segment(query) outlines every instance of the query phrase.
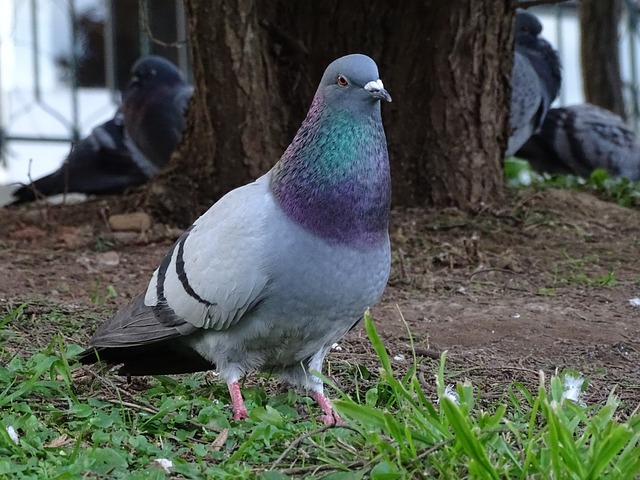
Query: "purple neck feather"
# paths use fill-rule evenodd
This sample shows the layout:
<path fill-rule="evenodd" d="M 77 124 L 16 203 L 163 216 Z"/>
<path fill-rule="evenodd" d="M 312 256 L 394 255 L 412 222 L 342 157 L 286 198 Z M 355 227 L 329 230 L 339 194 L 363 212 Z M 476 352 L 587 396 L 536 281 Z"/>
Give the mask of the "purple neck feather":
<path fill-rule="evenodd" d="M 372 104 L 370 115 L 343 109 L 326 109 L 321 97 L 316 95 L 307 116 L 292 142 L 272 171 L 270 187 L 281 207 L 287 215 L 305 228 L 328 241 L 366 250 L 377 246 L 388 239 L 388 220 L 391 189 L 387 145 L 381 120 L 379 104 Z"/>

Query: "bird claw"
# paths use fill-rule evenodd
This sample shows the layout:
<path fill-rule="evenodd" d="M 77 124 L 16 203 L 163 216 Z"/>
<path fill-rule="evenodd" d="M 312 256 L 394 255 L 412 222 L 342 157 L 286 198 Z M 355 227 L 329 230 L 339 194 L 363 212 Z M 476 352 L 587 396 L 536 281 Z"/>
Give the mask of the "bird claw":
<path fill-rule="evenodd" d="M 343 419 L 340 416 L 333 408 L 330 403 L 330 402 L 326 396 L 320 392 L 316 391 L 310 392 L 311 396 L 315 399 L 318 404 L 323 412 L 320 418 L 325 425 L 338 425 L 344 423 Z"/>
<path fill-rule="evenodd" d="M 234 409 L 233 416 L 233 420 L 243 420 L 249 418 L 246 408 L 243 407 L 241 408 Z"/>
<path fill-rule="evenodd" d="M 320 418 L 325 425 L 339 425 L 344 424 L 344 420 L 334 411 L 330 414 L 325 414 L 320 416 Z"/>

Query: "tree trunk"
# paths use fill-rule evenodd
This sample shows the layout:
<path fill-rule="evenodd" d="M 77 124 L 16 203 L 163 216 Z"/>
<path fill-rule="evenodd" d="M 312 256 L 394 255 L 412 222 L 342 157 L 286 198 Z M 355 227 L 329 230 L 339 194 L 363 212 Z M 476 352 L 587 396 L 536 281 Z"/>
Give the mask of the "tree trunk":
<path fill-rule="evenodd" d="M 186 0 L 196 93 L 189 115 L 184 139 L 169 167 L 148 190 L 147 206 L 165 218 L 186 225 L 224 193 L 261 175 L 277 161 L 302 121 L 326 64 L 339 56 L 357 52 L 368 54 L 378 62 L 382 79 L 394 99 L 393 103 L 382 106 L 389 147 L 395 204 L 412 205 L 454 206 L 467 211 L 498 204 L 503 199 L 502 153 L 506 144 L 513 15 L 509 0 L 453 0 L 447 3 L 438 0 L 396 3 L 389 0 L 300 2 L 257 2 L 238 0 Z"/>
<path fill-rule="evenodd" d="M 395 55 L 405 59 L 404 72 L 412 72 L 411 64 L 416 63 L 413 55 L 403 54 L 403 42 L 411 42 L 412 36 L 427 36 L 419 47 L 420 58 L 425 65 L 413 67 L 413 81 L 400 83 L 405 89 L 406 105 L 399 106 L 398 116 L 404 124 L 388 135 L 397 135 L 402 151 L 392 150 L 403 167 L 396 184 L 398 189 L 413 181 L 408 195 L 395 198 L 405 203 L 426 203 L 438 207 L 455 206 L 467 212 L 498 204 L 503 198 L 503 180 L 502 159 L 508 136 L 508 111 L 510 99 L 509 80 L 513 62 L 513 12 L 508 1 L 444 1 L 434 0 L 430 5 L 413 32 L 405 32 L 406 38 L 397 43 Z"/>
<path fill-rule="evenodd" d="M 151 210 L 174 223 L 188 225 L 217 199 L 229 190 L 256 178 L 267 170 L 277 159 L 284 145 L 286 118 L 273 87 L 276 83 L 273 65 L 268 53 L 268 45 L 259 25 L 257 9 L 252 1 L 220 0 L 189 0 L 186 4 L 195 93 L 191 102 L 183 140 L 168 167 L 149 188 L 146 203 Z"/>
<path fill-rule="evenodd" d="M 618 29 L 621 16 L 622 0 L 582 0 L 579 4 L 579 9 L 581 40 L 581 56 L 583 88 L 586 101 L 604 108 L 608 109 L 626 119 L 626 114 L 623 95 L 623 84 L 620 71 L 619 50 L 619 33 Z"/>

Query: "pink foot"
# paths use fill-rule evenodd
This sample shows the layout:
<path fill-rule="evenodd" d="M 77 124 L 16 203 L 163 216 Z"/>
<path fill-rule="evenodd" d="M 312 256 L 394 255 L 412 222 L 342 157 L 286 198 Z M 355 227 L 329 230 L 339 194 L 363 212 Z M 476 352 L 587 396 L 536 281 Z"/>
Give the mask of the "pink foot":
<path fill-rule="evenodd" d="M 335 412 L 331 405 L 329 400 L 324 394 L 313 390 L 310 394 L 313 399 L 317 402 L 324 414 L 320 418 L 325 425 L 329 425 L 340 424 L 344 423 L 343 419 Z"/>
<path fill-rule="evenodd" d="M 243 400 L 239 384 L 236 380 L 235 382 L 229 382 L 227 383 L 232 403 L 233 411 L 233 420 L 242 420 L 248 418 L 248 414 Z"/>

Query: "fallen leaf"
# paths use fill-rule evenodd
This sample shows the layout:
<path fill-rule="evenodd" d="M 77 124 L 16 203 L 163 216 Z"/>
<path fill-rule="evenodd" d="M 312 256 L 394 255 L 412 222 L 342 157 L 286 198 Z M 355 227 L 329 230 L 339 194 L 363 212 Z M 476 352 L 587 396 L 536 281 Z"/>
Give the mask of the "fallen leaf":
<path fill-rule="evenodd" d="M 64 446 L 68 441 L 69 440 L 67 435 L 66 434 L 62 434 L 47 444 L 44 444 L 45 448 L 56 448 Z"/>
<path fill-rule="evenodd" d="M 216 439 L 212 442 L 212 447 L 214 451 L 219 451 L 224 445 L 225 444 L 228 437 L 229 432 L 229 428 L 224 428 L 220 433 Z"/>

